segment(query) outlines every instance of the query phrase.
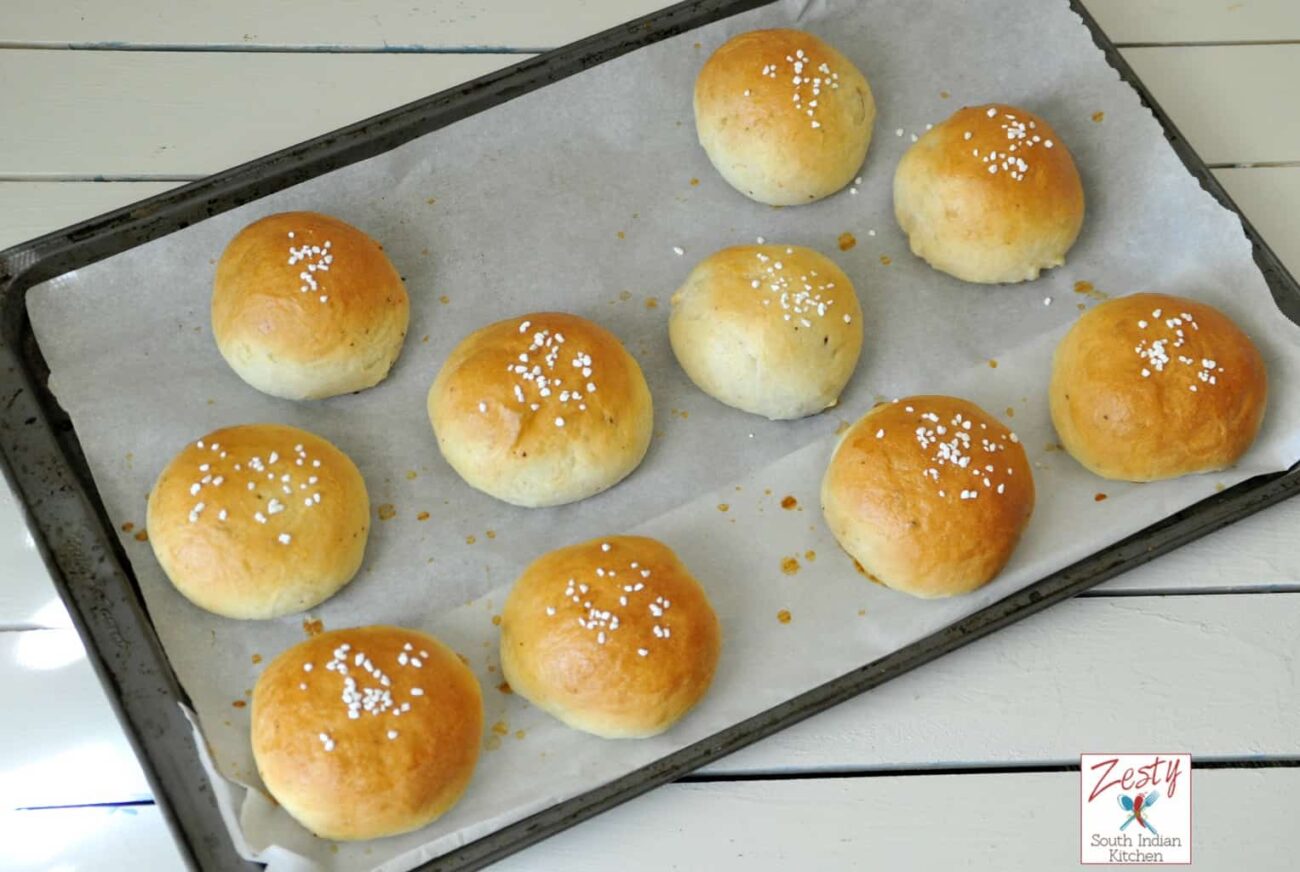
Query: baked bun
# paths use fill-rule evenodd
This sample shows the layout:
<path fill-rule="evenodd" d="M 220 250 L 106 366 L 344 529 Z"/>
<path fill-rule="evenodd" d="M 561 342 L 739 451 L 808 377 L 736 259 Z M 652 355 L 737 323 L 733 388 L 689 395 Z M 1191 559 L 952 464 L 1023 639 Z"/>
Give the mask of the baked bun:
<path fill-rule="evenodd" d="M 150 544 L 164 571 L 178 591 L 197 606 L 219 615 L 240 619 L 268 619 L 307 610 L 329 598 L 350 581 L 361 565 L 369 529 L 369 501 L 365 483 L 356 466 L 344 453 L 323 438 L 297 428 L 275 424 L 250 424 L 216 430 L 182 449 L 162 471 L 148 498 L 147 523 Z"/>
<path fill-rule="evenodd" d="M 639 738 L 660 734 L 679 720 L 703 697 L 713 678 L 721 646 L 719 623 L 702 587 L 670 548 L 653 538 L 614 535 L 555 550 L 538 558 L 523 572 L 506 600 L 501 623 L 501 666 L 512 690 L 573 728 L 606 738 Z"/>
<path fill-rule="evenodd" d="M 698 138 L 713 165 L 732 187 L 754 200 L 771 205 L 797 205 L 822 199 L 849 184 L 862 165 L 870 142 L 876 109 L 867 79 L 846 57 L 812 34 L 789 28 L 741 33 L 718 48 L 703 66 L 695 84 L 694 107 Z"/>
<path fill-rule="evenodd" d="M 991 415 L 966 400 L 944 396 L 915 396 L 876 406 L 842 435 L 824 478 L 821 499 L 826 521 L 837 540 L 870 576 L 892 588 L 918 597 L 933 598 L 967 593 L 991 581 L 1006 564 L 1030 518 L 1036 495 L 1027 456 L 1016 436 Z"/>
<path fill-rule="evenodd" d="M 1079 233 L 1085 212 L 1083 188 L 1071 154 L 1048 123 L 1027 110 L 1001 104 L 965 107 L 923 135 L 901 158 L 894 177 L 894 211 L 913 253 L 937 269 L 965 281 L 983 283 L 1019 282 L 1036 278 L 1042 270 L 1061 265 Z"/>
<path fill-rule="evenodd" d="M 652 435 L 653 415 L 651 395 L 639 366 L 615 336 L 594 323 L 568 313 L 534 313 L 496 323 L 476 331 L 461 342 L 447 358 L 428 395 L 429 416 L 443 457 L 468 484 L 501 500 L 524 507 L 552 506 L 584 499 L 607 489 L 631 473 L 644 457 Z"/>
<path fill-rule="evenodd" d="M 852 283 L 830 259 L 808 248 L 768 245 L 731 247 L 715 253 L 697 265 L 673 297 L 669 329 L 673 351 L 688 376 L 702 391 L 730 406 L 773 419 L 792 419 L 814 414 L 836 404 L 855 367 L 861 349 L 863 329 L 860 308 Z"/>
<path fill-rule="evenodd" d="M 471 671 L 453 651 L 428 634 L 392 626 L 369 626 L 323 633 L 282 652 L 262 673 L 252 693 L 251 744 L 258 771 L 268 791 L 289 814 L 318 837 L 335 840 L 363 840 L 390 836 L 424 827 L 455 805 L 470 781 L 478 756 L 484 720 L 480 687 Z"/>
<path fill-rule="evenodd" d="M 309 211 L 270 215 L 246 227 L 228 244 L 217 266 L 212 303 L 213 332 L 221 354 L 242 379 L 265 394 L 294 400 L 323 398 L 370 388 L 385 378 L 401 350 L 408 324 L 409 304 L 403 282 L 378 243 L 359 230 L 335 218 Z"/>
<path fill-rule="evenodd" d="M 1221 469 L 1235 463 L 1249 448 L 1261 427 L 1267 401 L 1267 375 L 1261 355 L 1248 337 L 1226 316 L 1209 305 L 1181 297 L 1143 293 L 1104 302 L 1081 316 L 1055 350 L 1050 390 L 1051 415 L 1062 444 L 1070 454 L 1091 472 L 1111 480 L 1150 481 Z"/>

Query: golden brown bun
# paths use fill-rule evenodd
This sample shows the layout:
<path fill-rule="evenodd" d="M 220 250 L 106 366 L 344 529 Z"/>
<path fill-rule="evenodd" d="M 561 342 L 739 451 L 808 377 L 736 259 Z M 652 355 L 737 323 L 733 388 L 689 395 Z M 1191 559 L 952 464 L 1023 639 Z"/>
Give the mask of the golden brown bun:
<path fill-rule="evenodd" d="M 639 738 L 661 733 L 678 721 L 703 697 L 713 678 L 721 643 L 718 621 L 702 587 L 672 551 L 658 540 L 633 536 L 611 536 L 559 549 L 541 556 L 523 572 L 509 595 L 502 614 L 501 657 L 503 673 L 512 690 L 573 728 L 607 738 Z"/>
<path fill-rule="evenodd" d="M 1249 448 L 1261 427 L 1267 401 L 1267 375 L 1261 355 L 1248 337 L 1226 316 L 1207 304 L 1179 297 L 1144 293 L 1108 301 L 1082 315 L 1056 349 L 1050 388 L 1051 415 L 1062 444 L 1084 467 L 1105 478 L 1135 481 L 1149 481 L 1220 469 L 1234 464 Z"/>
<path fill-rule="evenodd" d="M 736 246 L 715 253 L 698 264 L 672 298 L 670 337 L 675 356 L 689 377 L 704 392 L 730 406 L 773 419 L 801 418 L 834 405 L 853 372 L 862 346 L 862 315 L 852 283 L 832 261 L 812 249 L 792 246 Z"/>
<path fill-rule="evenodd" d="M 291 399 L 316 399 L 362 390 L 383 381 L 399 354 L 408 325 L 409 305 L 403 282 L 378 243 L 359 230 L 335 218 L 309 211 L 270 215 L 246 227 L 228 244 L 217 266 L 212 303 L 213 332 L 221 354 L 244 381 L 266 394 Z"/>
<path fill-rule="evenodd" d="M 369 529 L 369 500 L 364 480 L 352 460 L 325 439 L 300 429 L 277 424 L 250 424 L 216 430 L 182 449 L 161 473 L 148 499 L 147 528 L 155 555 L 174 587 L 194 604 L 216 614 L 239 619 L 267 619 L 306 610 L 326 600 L 351 580 L 361 564 Z"/>
<path fill-rule="evenodd" d="M 428 634 L 392 626 L 369 626 L 323 633 L 285 651 L 264 670 L 253 691 L 250 738 L 258 771 L 268 790 L 290 815 L 319 837 L 336 840 L 376 839 L 425 827 L 455 805 L 470 781 L 477 760 L 484 722 L 480 686 L 457 654 Z"/>
<path fill-rule="evenodd" d="M 925 599 L 967 593 L 992 580 L 1006 564 L 1030 518 L 1036 498 L 1027 456 L 1014 434 L 993 417 L 965 399 L 942 396 L 914 396 L 876 406 L 844 434 L 829 465 L 822 486 L 822 506 L 829 527 L 843 548 L 872 576 L 890 587 Z"/>
<path fill-rule="evenodd" d="M 794 29 L 759 30 L 738 35 L 719 47 L 704 65 L 695 85 L 694 104 L 698 138 L 710 160 L 729 184 L 753 200 L 772 205 L 796 205 L 819 200 L 847 186 L 862 165 L 871 139 L 876 106 L 867 79 L 846 57 L 812 34 Z"/>
<path fill-rule="evenodd" d="M 1071 154 L 1048 123 L 1026 110 L 998 103 L 963 108 L 921 137 L 902 157 L 893 180 L 896 218 L 909 240 L 912 252 L 937 269 L 966 281 L 982 283 L 1017 282 L 1036 278 L 1042 270 L 1061 265 L 1079 233 L 1085 212 L 1083 188 Z"/>
<path fill-rule="evenodd" d="M 461 342 L 447 358 L 428 395 L 428 413 L 443 456 L 468 484 L 501 500 L 524 507 L 552 506 L 584 499 L 609 488 L 631 473 L 643 458 L 652 436 L 653 414 L 651 395 L 639 366 L 615 336 L 593 322 L 565 313 L 543 312 L 502 321 L 476 331 Z"/>

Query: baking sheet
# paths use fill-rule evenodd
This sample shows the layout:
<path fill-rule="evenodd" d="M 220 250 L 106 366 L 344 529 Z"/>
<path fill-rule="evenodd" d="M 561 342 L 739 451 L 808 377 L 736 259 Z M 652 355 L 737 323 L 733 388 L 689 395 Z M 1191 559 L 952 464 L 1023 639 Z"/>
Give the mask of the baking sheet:
<path fill-rule="evenodd" d="M 488 729 L 479 772 L 461 805 L 420 833 L 363 845 L 333 846 L 311 837 L 261 796 L 247 743 L 247 708 L 236 708 L 256 679 L 255 653 L 267 659 L 304 637 L 301 618 L 243 625 L 200 613 L 173 592 L 144 544 L 122 534 L 164 648 L 194 704 L 216 768 L 234 783 L 217 792 L 243 848 L 280 868 L 404 868 L 601 783 L 908 643 L 1221 487 L 1300 458 L 1299 332 L 1276 312 L 1236 218 L 1203 193 L 1162 139 L 1160 128 L 1108 65 L 1066 5 L 978 0 L 917 17 L 903 3 L 786 3 L 749 13 L 649 47 L 402 146 L 33 289 L 28 305 L 57 396 L 72 417 L 111 518 L 141 525 L 147 488 L 181 444 L 219 425 L 280 420 L 321 433 L 349 451 L 367 478 L 374 506 L 392 504 L 397 515 L 375 524 L 363 571 L 340 595 L 311 614 L 329 628 L 388 621 L 432 630 L 469 657 L 485 687 Z M 699 709 L 666 736 L 634 743 L 607 743 L 569 731 L 497 689 L 494 615 L 517 571 L 544 549 L 610 532 L 644 532 L 667 540 L 704 581 L 723 621 L 726 644 L 714 688 Z M 644 465 L 624 485 L 576 506 L 525 512 L 472 491 L 440 460 L 424 413 L 424 395 L 442 359 L 463 335 L 486 322 L 542 308 L 568 309 L 610 326 L 642 362 L 656 399 L 656 438 Z M 1011 419 L 1034 460 L 1039 502 L 1032 525 L 1006 574 L 983 591 L 957 600 L 921 603 L 876 587 L 857 575 L 822 526 L 815 497 L 836 429 L 882 399 L 914 392 L 959 393 Z M 1050 351 L 1083 304 L 1139 289 L 1189 294 L 1223 307 L 1260 343 L 1271 372 L 1272 398 L 1263 434 L 1242 465 L 1230 472 L 1153 485 L 1120 485 L 1093 478 L 1056 450 L 1044 400 Z M 262 396 L 239 382 L 216 353 L 206 318 L 214 260 L 237 229 L 266 213 L 305 207 L 338 215 L 382 240 L 412 295 L 412 335 L 391 378 L 377 389 L 320 403 L 300 405 Z M 666 334 L 667 299 L 698 258 L 758 236 L 830 253 L 855 282 L 866 318 L 867 346 L 840 408 L 803 422 L 772 423 L 721 406 L 694 389 L 673 362 Z M 894 165 L 912 138 L 959 107 L 995 99 L 1024 105 L 1049 118 L 1078 160 L 1089 200 L 1089 221 L 1066 266 L 1026 285 L 983 289 L 948 279 L 911 257 L 891 215 L 890 186 Z M 869 76 L 880 110 L 860 189 L 811 206 L 776 210 L 747 201 L 720 181 L 695 143 L 690 98 L 694 76 L 708 53 L 736 31 L 794 23 L 829 39 Z M 835 245 L 844 231 L 858 239 L 848 252 Z M 1082 280 L 1099 290 L 1085 297 L 1072 290 Z M 801 564 L 795 575 L 781 571 L 787 557 Z"/>

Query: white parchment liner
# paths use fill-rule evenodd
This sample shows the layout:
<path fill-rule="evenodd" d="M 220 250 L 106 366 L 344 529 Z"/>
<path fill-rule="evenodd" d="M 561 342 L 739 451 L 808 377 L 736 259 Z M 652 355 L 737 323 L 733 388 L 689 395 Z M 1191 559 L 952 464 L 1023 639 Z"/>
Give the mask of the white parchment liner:
<path fill-rule="evenodd" d="M 1066 4 L 970 0 L 926 5 L 873 2 L 777 4 L 656 44 L 354 165 L 34 288 L 28 305 L 57 396 L 72 417 L 111 518 L 142 524 L 147 491 L 164 464 L 185 442 L 221 425 L 283 421 L 323 434 L 354 457 L 368 481 L 373 505 L 393 504 L 396 517 L 375 523 L 364 567 L 352 585 L 312 614 L 330 629 L 382 621 L 431 630 L 469 657 L 483 685 L 490 729 L 476 777 L 462 803 L 435 825 L 400 838 L 335 846 L 312 837 L 260 794 L 248 742 L 248 709 L 232 707 L 255 683 L 254 653 L 268 659 L 303 638 L 302 617 L 246 624 L 206 615 L 173 592 L 145 544 L 122 535 L 168 657 L 196 707 L 237 844 L 275 869 L 404 869 L 597 785 L 908 643 L 1227 485 L 1300 459 L 1300 332 L 1276 311 L 1237 220 L 1198 187 Z M 497 688 L 495 614 L 519 569 L 543 550 L 606 533 L 636 531 L 665 539 L 704 582 L 724 623 L 725 648 L 714 688 L 698 709 L 665 736 L 638 742 L 604 742 L 569 730 Z M 656 400 L 656 438 L 642 468 L 615 490 L 575 506 L 531 511 L 512 508 L 467 488 L 440 458 L 426 419 L 425 393 L 446 353 L 471 329 L 501 318 L 547 308 L 573 311 L 610 327 L 642 362 Z M 1072 291 L 1081 280 L 1112 296 L 1152 289 L 1198 297 L 1226 310 L 1261 344 L 1273 390 L 1263 434 L 1240 466 L 1227 472 L 1144 486 L 1102 482 L 1056 451 L 1045 399 L 1051 349 L 1090 298 Z M 1002 578 L 972 596 L 921 602 L 873 586 L 856 573 L 821 523 L 816 492 L 838 428 L 880 399 L 921 392 L 961 394 L 1010 419 L 1034 461 L 1039 503 L 1025 540 Z M 242 384 L 219 358 L 210 334 L 208 307 L 215 258 L 239 228 L 264 214 L 307 208 L 342 217 L 383 241 L 412 294 L 412 330 L 390 380 L 360 395 L 301 405 L 264 396 Z M 830 253 L 855 282 L 867 322 L 863 358 L 839 408 L 803 422 L 772 423 L 724 407 L 697 392 L 673 362 L 665 331 L 669 297 L 695 261 L 719 248 L 762 237 Z M 1001 287 L 966 286 L 913 259 L 892 217 L 891 173 L 912 138 L 959 107 L 995 99 L 1029 107 L 1048 118 L 1076 156 L 1088 196 L 1088 220 L 1067 265 L 1032 283 Z M 749 202 L 722 183 L 695 142 L 690 100 L 694 77 L 709 52 L 738 31 L 791 23 L 830 40 L 868 75 L 880 109 L 859 193 L 780 211 Z M 841 253 L 835 240 L 847 230 L 858 245 Z M 795 576 L 779 570 L 788 555 L 803 565 Z M 784 496 L 795 495 L 800 509 L 780 509 Z"/>

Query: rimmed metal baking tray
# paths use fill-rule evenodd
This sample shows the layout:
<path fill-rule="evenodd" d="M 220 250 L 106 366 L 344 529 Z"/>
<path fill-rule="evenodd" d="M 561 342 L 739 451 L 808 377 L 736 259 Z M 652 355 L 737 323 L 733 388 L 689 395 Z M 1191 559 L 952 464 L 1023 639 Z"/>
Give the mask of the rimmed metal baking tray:
<path fill-rule="evenodd" d="M 189 702 L 171 670 L 147 614 L 133 574 L 102 505 L 71 421 L 47 388 L 49 372 L 26 315 L 26 292 L 37 284 L 337 168 L 368 158 L 456 121 L 656 41 L 768 3 L 773 0 L 689 0 L 516 65 L 171 191 L 0 252 L 0 465 L 19 498 L 38 547 L 137 754 L 157 800 L 186 860 L 203 869 L 257 868 L 236 854 L 199 760 L 193 732 L 178 703 Z M 1169 551 L 1300 492 L 1299 463 L 1285 472 L 1254 477 L 1156 523 L 919 641 L 598 788 L 547 809 L 427 863 L 425 869 L 476 869 L 658 786 Z M 1079 1 L 1070 0 L 1110 64 L 1152 111 L 1186 168 L 1222 205 L 1240 216 L 1238 209 Z M 1300 287 L 1246 219 L 1241 219 L 1256 262 L 1282 312 L 1300 324 Z"/>

